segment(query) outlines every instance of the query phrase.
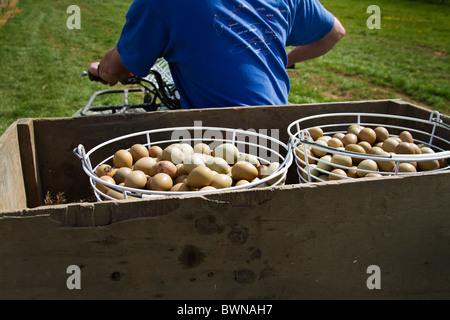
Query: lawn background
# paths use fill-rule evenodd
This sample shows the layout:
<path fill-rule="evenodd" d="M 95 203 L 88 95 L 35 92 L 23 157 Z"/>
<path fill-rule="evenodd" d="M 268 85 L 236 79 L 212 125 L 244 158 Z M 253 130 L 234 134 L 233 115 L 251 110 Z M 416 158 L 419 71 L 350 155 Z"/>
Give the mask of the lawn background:
<path fill-rule="evenodd" d="M 450 0 L 422 1 L 398 0 L 394 1 L 322 0 L 323 5 L 337 16 L 346 29 L 347 34 L 332 51 L 320 58 L 298 64 L 294 70 L 289 70 L 291 81 L 290 103 L 307 103 L 398 98 L 450 115 L 450 65 L 449 61 L 450 45 Z M 0 62 L 2 73 L 0 80 L 0 134 L 18 118 L 62 117 L 71 116 L 85 105 L 92 93 L 107 88 L 100 84 L 91 82 L 81 76 L 81 72 L 87 69 L 89 62 L 99 60 L 106 51 L 115 44 L 125 21 L 125 14 L 132 0 L 88 1 L 89 0 L 65 1 L 22 0 L 18 4 L 20 11 L 1 10 L 9 21 L 0 28 Z M 81 8 L 81 30 L 67 29 L 66 22 L 71 15 L 66 8 L 74 4 Z M 365 23 L 371 15 L 366 9 L 371 5 L 378 5 L 381 11 L 381 29 L 369 29 Z"/>

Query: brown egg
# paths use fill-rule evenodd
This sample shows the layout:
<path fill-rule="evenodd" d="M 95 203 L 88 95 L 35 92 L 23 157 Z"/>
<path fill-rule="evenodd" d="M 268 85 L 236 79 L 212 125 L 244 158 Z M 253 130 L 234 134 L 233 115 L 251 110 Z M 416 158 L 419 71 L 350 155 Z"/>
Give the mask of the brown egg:
<path fill-rule="evenodd" d="M 178 170 L 176 166 L 170 161 L 164 160 L 162 161 L 161 161 L 156 164 L 158 173 L 165 173 L 167 174 L 173 179 L 177 177 Z"/>
<path fill-rule="evenodd" d="M 214 148 L 212 152 L 212 156 L 215 157 L 221 158 L 227 161 L 228 164 L 231 165 L 235 163 L 239 155 L 239 151 L 237 147 L 234 145 L 230 143 L 224 143 Z"/>
<path fill-rule="evenodd" d="M 127 167 L 132 168 L 133 162 L 133 158 L 130 152 L 126 150 L 122 149 L 116 152 L 113 157 L 113 164 L 115 168 Z"/>
<path fill-rule="evenodd" d="M 341 140 L 337 138 L 331 138 L 327 143 L 329 147 L 336 148 L 344 147 L 343 146 L 342 140 Z"/>
<path fill-rule="evenodd" d="M 192 188 L 202 188 L 202 187 L 210 185 L 213 179 L 213 174 L 212 170 L 205 166 L 200 166 L 195 168 L 189 173 L 189 174 L 187 178 L 187 184 Z"/>
<path fill-rule="evenodd" d="M 175 184 L 173 185 L 180 183 L 188 184 L 187 183 L 187 179 L 188 175 L 186 174 L 182 174 L 184 175 L 180 175 L 175 178 L 173 183 Z"/>
<path fill-rule="evenodd" d="M 101 192 L 106 194 L 110 189 L 109 187 L 99 182 L 96 182 L 96 188 Z M 115 185 L 116 184 L 115 180 L 111 177 L 107 175 L 105 175 L 100 177 L 101 180 L 107 183 Z"/>
<path fill-rule="evenodd" d="M 356 134 L 352 133 L 348 133 L 343 137 L 342 141 L 344 145 L 345 146 L 349 144 L 357 144 L 358 142 L 358 136 Z"/>
<path fill-rule="evenodd" d="M 183 167 L 184 171 L 188 174 L 195 168 L 199 166 L 205 166 L 205 161 L 203 155 L 199 153 L 193 153 L 193 154 L 186 156 L 183 161 Z"/>
<path fill-rule="evenodd" d="M 238 180 L 240 181 L 236 182 L 235 186 L 240 186 L 250 184 L 250 182 L 246 180 Z"/>
<path fill-rule="evenodd" d="M 311 152 L 311 148 L 308 146 L 305 147 L 305 145 L 301 144 L 295 149 L 295 153 L 297 157 L 302 161 L 300 163 L 300 161 L 296 159 L 298 163 L 301 167 L 305 167 L 304 163 L 309 164 L 315 164 L 316 162 L 317 161 L 311 158 L 312 154 Z M 305 155 L 305 151 L 306 153 L 306 158 Z"/>
<path fill-rule="evenodd" d="M 147 183 L 147 177 L 145 173 L 139 170 L 134 170 L 125 177 L 124 186 L 127 187 L 132 188 L 141 189 L 145 187 Z"/>
<path fill-rule="evenodd" d="M 345 171 L 341 169 L 337 168 L 338 169 L 333 169 L 330 173 L 328 177 L 329 182 L 330 181 L 335 180 L 342 180 L 347 178 L 347 175 Z"/>
<path fill-rule="evenodd" d="M 365 128 L 364 128 L 359 132 L 358 137 L 359 141 L 366 141 L 372 145 L 376 140 L 376 132 L 372 129 L 367 127 Z"/>
<path fill-rule="evenodd" d="M 143 171 L 145 174 L 150 175 L 153 165 L 154 167 L 157 163 L 157 160 L 154 158 L 147 156 L 141 158 L 135 162 L 133 169 Z"/>
<path fill-rule="evenodd" d="M 368 152 L 372 147 L 372 145 L 366 141 L 361 141 L 357 144 L 364 148 L 365 152 L 368 153 Z"/>
<path fill-rule="evenodd" d="M 399 163 L 399 168 L 398 172 L 405 172 L 412 173 L 417 172 L 416 168 L 410 163 L 403 162 L 405 163 Z"/>
<path fill-rule="evenodd" d="M 387 139 L 383 142 L 382 149 L 387 152 L 395 153 L 396 146 L 400 143 L 393 137 Z"/>
<path fill-rule="evenodd" d="M 242 180 L 246 180 L 250 181 L 258 177 L 258 169 L 252 164 L 248 162 L 244 161 L 237 161 L 231 168 L 231 174 L 234 180 L 237 181 Z"/>
<path fill-rule="evenodd" d="M 279 168 L 281 164 L 277 162 L 273 162 L 267 165 L 262 165 L 257 168 L 258 170 L 258 177 L 259 179 L 263 179 L 268 177 L 275 173 Z M 270 179 L 266 182 L 268 185 L 272 185 L 277 182 L 280 178 L 280 177 L 277 173 L 277 175 Z M 253 180 L 248 180 L 251 181 Z"/>
<path fill-rule="evenodd" d="M 345 135 L 346 134 L 342 132 L 338 132 L 336 133 L 331 137 L 338 139 L 342 141 L 342 139 Z"/>
<path fill-rule="evenodd" d="M 135 162 L 144 157 L 149 157 L 149 153 L 147 147 L 141 144 L 134 144 L 130 149 L 129 151 L 131 154 L 133 158 L 134 163 Z"/>
<path fill-rule="evenodd" d="M 182 163 L 185 157 L 185 155 L 181 149 L 179 148 L 179 144 L 172 144 L 167 147 L 163 149 L 163 151 L 161 155 L 161 160 L 169 161 L 173 163 L 173 164 L 177 164 Z"/>
<path fill-rule="evenodd" d="M 376 160 L 376 161 L 380 171 L 385 172 L 392 172 L 395 170 L 395 166 L 396 166 L 395 162 L 390 160 L 387 158 L 382 158 L 384 159 Z M 391 154 L 387 152 L 381 149 L 377 151 L 374 154 L 386 157 L 389 157 L 390 155 Z"/>
<path fill-rule="evenodd" d="M 212 186 L 206 186 L 201 188 L 197 191 L 213 191 L 218 190 Z"/>
<path fill-rule="evenodd" d="M 94 173 L 99 177 L 106 175 L 111 176 L 111 178 L 114 174 L 113 169 L 110 165 L 106 164 L 101 164 L 96 168 Z"/>
<path fill-rule="evenodd" d="M 194 153 L 207 154 L 209 155 L 211 152 L 211 150 L 208 144 L 204 143 L 197 143 L 194 147 L 193 149 Z"/>
<path fill-rule="evenodd" d="M 114 176 L 115 177 L 113 177 L 117 184 L 123 183 L 124 182 L 127 175 L 133 171 L 133 169 L 127 167 L 123 167 L 118 169 L 117 170 Z"/>
<path fill-rule="evenodd" d="M 173 187 L 169 190 L 171 191 L 178 192 L 191 191 L 190 187 L 185 183 L 180 182 L 173 185 Z"/>
<path fill-rule="evenodd" d="M 348 177 L 351 178 L 358 178 L 358 175 L 357 166 L 352 166 L 351 168 L 347 170 L 347 173 L 346 171 Z"/>
<path fill-rule="evenodd" d="M 417 154 L 422 154 L 422 152 L 420 148 L 417 144 L 413 143 L 411 143 L 412 148 L 414 149 L 414 153 Z"/>
<path fill-rule="evenodd" d="M 358 153 L 362 154 L 366 154 L 366 152 L 364 148 L 358 144 L 348 144 L 345 148 L 346 151 Z M 362 158 L 356 157 L 352 157 L 353 164 L 354 163 L 359 163 L 364 159 Z"/>
<path fill-rule="evenodd" d="M 154 145 L 155 146 L 151 146 L 148 150 L 149 156 L 153 158 L 157 158 L 161 156 L 163 151 L 163 150 L 160 146 Z"/>
<path fill-rule="evenodd" d="M 376 171 L 378 170 L 378 166 L 376 162 L 373 160 L 369 159 L 365 159 L 359 163 L 357 168 L 360 170 L 365 170 L 363 171 L 358 171 L 357 174 L 360 177 L 364 177 L 370 172 L 365 172 L 368 171 Z"/>
<path fill-rule="evenodd" d="M 400 140 L 403 142 L 415 143 L 414 142 L 414 140 L 412 134 L 408 131 L 402 131 L 399 136 Z"/>
<path fill-rule="evenodd" d="M 436 170 L 440 168 L 440 162 L 437 160 L 428 160 L 426 161 L 420 161 L 418 162 L 418 166 L 419 170 L 424 171 L 429 171 Z"/>
<path fill-rule="evenodd" d="M 230 172 L 231 168 L 227 161 L 225 159 L 218 157 L 207 157 L 209 158 L 205 161 L 205 165 L 210 169 L 218 173 L 222 173 L 225 174 L 229 172 Z"/>
<path fill-rule="evenodd" d="M 119 192 L 112 189 L 110 189 L 106 194 L 110 197 L 114 198 L 118 200 L 122 200 L 125 199 L 125 198 L 122 192 Z"/>
<path fill-rule="evenodd" d="M 147 188 L 156 191 L 169 191 L 173 186 L 173 181 L 171 177 L 168 174 L 164 173 L 158 173 L 154 176 L 148 181 Z"/>
<path fill-rule="evenodd" d="M 323 136 L 323 130 L 319 127 L 313 127 L 306 130 L 308 131 L 310 135 L 312 140 L 315 141 L 319 138 Z"/>
<path fill-rule="evenodd" d="M 377 146 L 373 147 L 367 151 L 367 154 L 375 154 L 380 151 L 385 151 L 380 147 Z"/>
<path fill-rule="evenodd" d="M 260 164 L 260 162 L 256 156 L 250 154 L 244 153 L 240 153 L 237 159 L 237 161 L 244 161 L 248 162 L 252 164 L 256 167 L 258 167 Z"/>
<path fill-rule="evenodd" d="M 226 174 L 215 174 L 211 183 L 211 186 L 217 189 L 227 188 L 231 187 L 233 183 L 233 178 Z"/>
<path fill-rule="evenodd" d="M 336 154 L 332 156 L 331 163 L 345 167 L 351 167 L 353 162 L 351 157 L 349 156 L 337 154 Z"/>
<path fill-rule="evenodd" d="M 351 125 L 347 128 L 347 134 L 350 133 L 354 134 L 354 135 L 358 136 L 360 131 L 364 128 L 363 126 L 355 124 Z"/>
<path fill-rule="evenodd" d="M 322 150 L 314 147 L 313 146 L 311 150 L 316 157 L 319 158 L 327 154 L 327 152 L 326 150 Z M 327 142 L 319 139 L 315 141 L 316 144 L 324 146 L 328 146 Z"/>
<path fill-rule="evenodd" d="M 376 134 L 376 141 L 379 142 L 383 142 L 387 139 L 389 138 L 389 131 L 384 127 L 378 127 L 374 129 L 374 130 Z"/>
<path fill-rule="evenodd" d="M 415 154 L 415 150 L 411 143 L 407 142 L 401 142 L 396 146 L 395 151 L 396 154 Z"/>

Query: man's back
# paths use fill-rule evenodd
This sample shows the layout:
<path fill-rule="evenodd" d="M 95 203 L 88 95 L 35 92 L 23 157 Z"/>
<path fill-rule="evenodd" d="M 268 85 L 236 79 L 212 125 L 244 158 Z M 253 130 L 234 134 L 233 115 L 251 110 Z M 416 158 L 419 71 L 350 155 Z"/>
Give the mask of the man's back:
<path fill-rule="evenodd" d="M 277 105 L 286 104 L 290 87 L 289 78 L 286 72 L 287 61 L 286 46 L 312 43 L 324 36 L 333 28 L 334 18 L 317 0 L 268 0 L 264 1 L 252 0 L 135 0 L 127 15 L 127 20 L 117 47 L 123 63 L 131 72 L 144 77 L 158 57 L 163 57 L 169 62 L 173 78 L 180 93 L 183 108 L 199 108 L 250 105 Z"/>

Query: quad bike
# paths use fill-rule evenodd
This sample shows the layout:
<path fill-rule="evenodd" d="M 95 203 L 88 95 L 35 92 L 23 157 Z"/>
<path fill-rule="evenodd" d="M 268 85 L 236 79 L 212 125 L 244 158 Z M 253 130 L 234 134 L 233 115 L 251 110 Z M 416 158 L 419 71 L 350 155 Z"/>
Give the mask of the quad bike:
<path fill-rule="evenodd" d="M 132 75 L 125 81 L 121 83 L 124 85 L 138 85 L 139 87 L 108 89 L 95 92 L 90 98 L 84 107 L 75 113 L 74 116 L 83 116 L 107 114 L 138 113 L 160 110 L 169 110 L 180 109 L 180 97 L 171 75 L 167 61 L 160 57 L 154 65 L 147 76 L 143 78 Z M 106 95 L 117 94 L 122 93 L 124 99 L 123 104 L 115 105 L 95 105 L 94 103 L 99 96 Z M 143 93 L 143 101 L 139 103 L 130 103 L 130 93 Z M 85 71 L 81 74 L 89 77 L 91 81 L 96 80 L 94 75 Z"/>

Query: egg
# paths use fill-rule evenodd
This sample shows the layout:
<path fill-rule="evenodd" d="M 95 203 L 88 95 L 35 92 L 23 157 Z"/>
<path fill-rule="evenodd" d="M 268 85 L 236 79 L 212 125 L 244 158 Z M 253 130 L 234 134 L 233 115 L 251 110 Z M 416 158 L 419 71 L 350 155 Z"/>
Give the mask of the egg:
<path fill-rule="evenodd" d="M 342 132 L 338 132 L 336 133 L 331 137 L 338 139 L 342 141 L 342 140 L 345 135 L 346 134 Z"/>
<path fill-rule="evenodd" d="M 348 169 L 346 173 L 349 178 L 356 178 L 360 177 L 358 175 L 357 166 L 352 166 L 352 167 Z"/>
<path fill-rule="evenodd" d="M 305 165 L 305 163 L 308 164 L 315 164 L 316 162 L 317 161 L 311 158 L 312 157 L 311 148 L 302 144 L 301 144 L 295 148 L 295 152 L 296 156 L 301 160 L 296 159 L 297 163 L 302 167 L 306 166 Z M 306 157 L 305 155 L 306 152 Z"/>
<path fill-rule="evenodd" d="M 110 188 L 106 194 L 110 197 L 114 198 L 118 200 L 122 200 L 125 199 L 125 198 L 122 192 L 119 192 L 115 190 L 111 189 Z"/>
<path fill-rule="evenodd" d="M 280 165 L 280 163 L 276 162 L 272 162 L 267 165 L 262 165 L 258 167 L 258 178 L 260 179 L 264 179 L 272 175 L 279 169 Z M 267 181 L 268 186 L 269 185 L 273 185 L 280 179 L 280 175 L 277 175 Z M 280 173 L 283 174 L 283 172 Z"/>
<path fill-rule="evenodd" d="M 331 163 L 337 165 L 345 167 L 351 167 L 353 162 L 351 157 L 349 156 L 337 154 L 336 154 L 332 156 Z M 334 165 L 333 167 L 335 167 Z"/>
<path fill-rule="evenodd" d="M 170 191 L 176 192 L 180 192 L 191 191 L 190 187 L 185 183 L 181 182 L 174 184 Z"/>
<path fill-rule="evenodd" d="M 212 186 L 206 186 L 201 188 L 197 191 L 213 191 L 218 190 Z"/>
<path fill-rule="evenodd" d="M 330 147 L 334 148 L 338 148 L 343 147 L 343 145 L 342 140 L 341 140 L 337 138 L 332 138 L 328 140 L 327 145 Z"/>
<path fill-rule="evenodd" d="M 250 154 L 244 153 L 240 153 L 237 159 L 237 161 L 244 161 L 248 162 L 252 164 L 256 167 L 258 167 L 260 164 L 260 162 L 256 156 Z"/>
<path fill-rule="evenodd" d="M 398 172 L 414 173 L 417 172 L 416 168 L 410 163 L 409 163 L 404 162 L 399 164 L 399 168 Z"/>
<path fill-rule="evenodd" d="M 341 169 L 337 168 L 338 169 L 333 169 L 328 176 L 328 179 L 329 181 L 334 180 L 342 180 L 347 178 L 347 175 L 345 171 Z"/>
<path fill-rule="evenodd" d="M 319 158 L 327 154 L 327 151 L 312 147 L 311 151 L 312 151 L 317 158 Z M 318 140 L 314 142 L 319 145 L 328 146 L 327 142 L 323 140 Z"/>
<path fill-rule="evenodd" d="M 237 147 L 234 145 L 230 143 L 225 143 L 216 147 L 212 152 L 212 156 L 221 158 L 227 161 L 228 164 L 233 164 L 236 162 L 239 155 L 239 151 Z"/>
<path fill-rule="evenodd" d="M 231 168 L 231 174 L 233 178 L 235 181 L 244 180 L 248 180 L 250 181 L 257 177 L 258 177 L 258 169 L 252 164 L 248 162 L 244 161 L 237 161 Z"/>
<path fill-rule="evenodd" d="M 323 136 L 323 130 L 319 127 L 313 127 L 306 130 L 308 131 L 310 135 L 312 140 L 315 141 L 319 138 Z"/>
<path fill-rule="evenodd" d="M 183 161 L 183 167 L 184 171 L 188 174 L 195 168 L 199 166 L 205 166 L 205 161 L 203 156 L 199 153 L 193 153 L 193 154 L 186 156 Z"/>
<path fill-rule="evenodd" d="M 195 144 L 193 149 L 194 153 L 207 154 L 209 155 L 211 152 L 211 150 L 208 144 L 204 143 L 199 143 Z"/>
<path fill-rule="evenodd" d="M 328 143 L 328 141 L 332 139 L 332 137 L 328 135 L 324 135 L 322 136 L 317 139 L 316 140 L 316 141 L 321 140 L 323 140 Z"/>
<path fill-rule="evenodd" d="M 426 161 L 420 161 L 418 162 L 418 166 L 419 170 L 424 171 L 429 171 L 436 170 L 440 168 L 440 162 L 437 160 L 428 160 Z"/>
<path fill-rule="evenodd" d="M 125 177 L 124 184 L 125 187 L 139 189 L 146 187 L 147 183 L 147 177 L 145 173 L 139 170 L 134 170 Z"/>
<path fill-rule="evenodd" d="M 96 182 L 96 188 L 101 192 L 105 194 L 111 189 L 110 188 L 100 182 Z M 105 175 L 100 177 L 101 180 L 107 183 L 114 185 L 116 184 L 115 180 L 111 177 L 107 175 Z"/>
<path fill-rule="evenodd" d="M 366 141 L 372 145 L 376 140 L 376 132 L 372 129 L 367 127 L 362 129 L 361 129 L 358 135 L 359 142 L 360 141 Z"/>
<path fill-rule="evenodd" d="M 169 191 L 173 186 L 173 181 L 171 177 L 168 174 L 164 173 L 158 173 L 150 179 L 147 184 L 147 188 L 154 191 Z"/>
<path fill-rule="evenodd" d="M 126 150 L 122 149 L 119 150 L 114 153 L 113 158 L 113 164 L 115 168 L 127 167 L 132 168 L 133 162 L 133 158 L 130 152 Z"/>
<path fill-rule="evenodd" d="M 214 174 L 213 176 L 212 170 L 205 166 L 201 166 L 194 168 L 189 174 L 187 178 L 187 184 L 192 188 L 202 188 L 202 187 L 210 185 L 213 179 Z"/>
<path fill-rule="evenodd" d="M 124 182 L 127 175 L 133 171 L 133 169 L 127 167 L 123 167 L 118 169 L 117 170 L 114 176 L 115 177 L 113 177 L 116 183 L 119 184 Z"/>
<path fill-rule="evenodd" d="M 189 144 L 187 143 L 178 143 L 176 147 L 181 150 L 185 157 L 190 155 L 194 153 L 193 147 Z"/>
<path fill-rule="evenodd" d="M 349 145 L 345 146 L 345 150 L 351 152 L 363 154 L 366 154 L 366 152 L 364 148 L 358 144 L 347 144 Z M 364 159 L 362 158 L 356 157 L 352 157 L 353 164 L 354 163 L 359 163 Z"/>
<path fill-rule="evenodd" d="M 407 142 L 400 142 L 395 148 L 395 153 L 398 154 L 415 154 L 414 148 L 411 143 Z"/>
<path fill-rule="evenodd" d="M 152 167 L 156 165 L 157 164 L 157 160 L 154 158 L 147 156 L 145 157 L 143 157 L 136 161 L 133 167 L 134 170 L 138 170 L 142 171 L 146 174 L 151 175 L 151 173 Z"/>
<path fill-rule="evenodd" d="M 378 170 L 378 166 L 376 162 L 373 160 L 369 159 L 365 159 L 359 163 L 357 167 L 358 171 L 357 172 L 357 175 L 360 177 L 365 177 L 369 172 L 366 171 L 371 171 L 373 172 Z M 361 171 L 358 170 L 363 170 Z"/>
<path fill-rule="evenodd" d="M 389 160 L 390 153 L 387 152 L 381 149 L 377 151 L 374 153 L 377 155 L 379 155 L 387 158 L 381 158 L 378 160 L 376 160 L 377 164 L 379 168 L 382 172 L 392 172 L 395 170 L 395 166 L 396 166 L 395 162 L 391 160 Z"/>
<path fill-rule="evenodd" d="M 223 174 L 217 174 L 215 175 L 214 175 L 213 179 L 210 185 L 211 186 L 217 189 L 220 189 L 227 188 L 231 187 L 233 183 L 233 179 L 229 175 Z"/>
<path fill-rule="evenodd" d="M 331 162 L 332 156 L 330 155 L 326 155 L 322 157 L 317 161 L 317 168 L 328 172 L 332 170 Z"/>
<path fill-rule="evenodd" d="M 372 145 L 366 141 L 361 141 L 357 144 L 364 148 L 365 152 L 365 153 L 369 153 L 368 152 L 372 147 Z"/>
<path fill-rule="evenodd" d="M 376 141 L 379 142 L 383 142 L 387 139 L 389 138 L 389 131 L 384 127 L 380 126 L 375 128 L 374 131 L 376 135 Z"/>
<path fill-rule="evenodd" d="M 96 176 L 100 177 L 106 175 L 111 176 L 111 178 L 114 174 L 113 168 L 110 165 L 106 164 L 101 164 L 96 168 L 94 172 Z"/>
<path fill-rule="evenodd" d="M 187 176 L 189 175 L 185 174 L 182 174 L 184 175 L 180 175 L 176 177 L 173 181 L 174 185 L 180 183 L 188 184 L 187 183 Z"/>
<path fill-rule="evenodd" d="M 399 143 L 394 137 L 390 137 L 383 142 L 382 149 L 387 152 L 394 153 L 396 148 Z"/>
<path fill-rule="evenodd" d="M 408 131 L 403 131 L 399 134 L 399 138 L 402 142 L 406 142 L 413 143 L 414 141 L 412 134 Z"/>
<path fill-rule="evenodd" d="M 178 147 L 178 144 L 172 144 L 163 149 L 163 151 L 161 155 L 161 160 L 170 161 L 175 164 L 177 164 L 182 163 L 185 157 L 185 155 L 182 150 Z"/>
<path fill-rule="evenodd" d="M 350 125 L 347 129 L 347 134 L 350 133 L 354 134 L 354 135 L 358 136 L 360 131 L 363 129 L 364 129 L 364 127 L 360 125 L 354 124 L 352 125 Z"/>
<path fill-rule="evenodd" d="M 175 164 L 170 161 L 164 160 L 162 161 L 161 161 L 156 164 L 158 173 L 165 173 L 171 177 L 173 179 L 177 177 L 178 170 Z"/>
<path fill-rule="evenodd" d="M 206 167 L 218 173 L 222 173 L 225 174 L 229 172 L 230 172 L 231 168 L 227 161 L 225 159 L 218 157 L 209 157 L 205 162 Z"/>
<path fill-rule="evenodd" d="M 234 186 L 240 186 L 250 184 L 250 182 L 246 180 L 240 180 L 234 184 L 236 185 Z"/>
<path fill-rule="evenodd" d="M 160 146 L 156 145 L 149 147 L 148 152 L 150 157 L 155 158 L 161 157 L 163 150 Z"/>
<path fill-rule="evenodd" d="M 352 133 L 347 133 L 342 139 L 343 145 L 345 146 L 349 144 L 357 144 L 358 142 L 358 136 L 356 134 Z"/>
<path fill-rule="evenodd" d="M 134 163 L 135 162 L 144 157 L 149 157 L 149 153 L 147 147 L 141 144 L 134 144 L 130 149 L 129 151 L 131 154 L 133 158 Z"/>

